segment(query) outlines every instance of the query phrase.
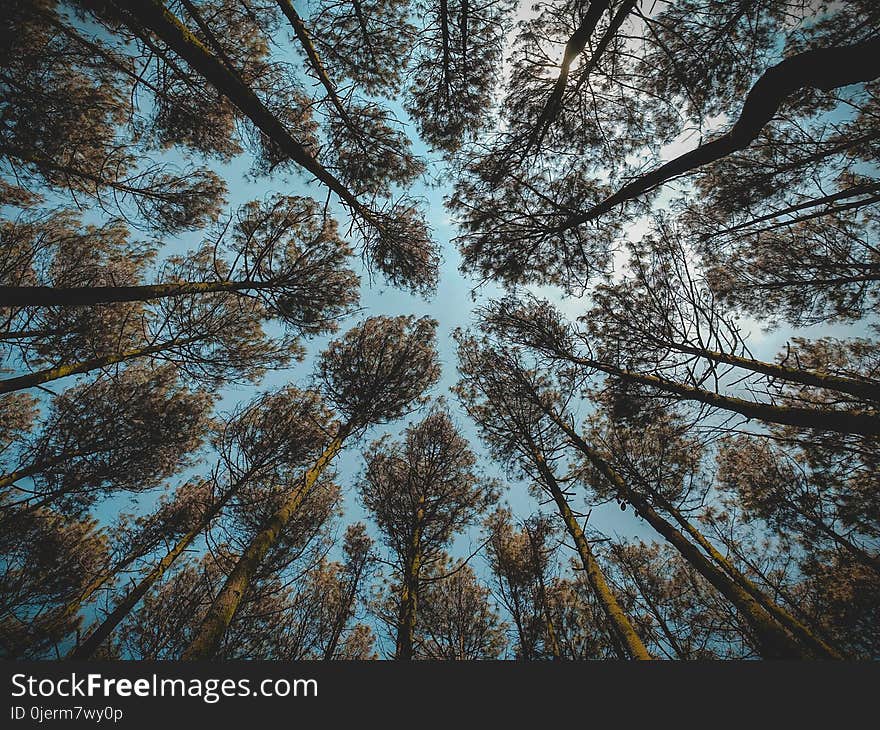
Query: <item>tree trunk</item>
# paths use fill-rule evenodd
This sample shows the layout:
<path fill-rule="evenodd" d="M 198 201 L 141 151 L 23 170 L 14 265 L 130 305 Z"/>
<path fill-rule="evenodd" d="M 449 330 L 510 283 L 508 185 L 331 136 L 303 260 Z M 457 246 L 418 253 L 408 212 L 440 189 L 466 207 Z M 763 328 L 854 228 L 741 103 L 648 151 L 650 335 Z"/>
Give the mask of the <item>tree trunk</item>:
<path fill-rule="evenodd" d="M 277 282 L 244 280 L 237 281 L 173 282 L 159 284 L 132 286 L 60 287 L 38 286 L 26 287 L 0 286 L 0 306 L 8 307 L 19 306 L 45 307 L 64 306 L 84 306 L 111 303 L 154 300 L 164 298 L 218 292 L 233 292 L 245 290 L 256 290 L 272 288 Z"/>
<path fill-rule="evenodd" d="M 757 137 L 763 127 L 769 123 L 787 97 L 801 89 L 812 88 L 828 91 L 844 86 L 874 80 L 880 73 L 880 37 L 876 37 L 848 46 L 814 49 L 789 57 L 766 71 L 757 81 L 747 96 L 739 119 L 727 133 L 684 154 L 625 185 L 612 195 L 583 213 L 571 217 L 560 226 L 560 230 L 568 230 L 595 219 L 619 205 L 654 189 L 672 178 L 689 173 L 746 147 Z"/>
<path fill-rule="evenodd" d="M 606 363 L 574 356 L 567 356 L 570 361 L 628 381 L 641 384 L 677 395 L 686 400 L 693 400 L 707 405 L 741 414 L 750 419 L 811 429 L 872 436 L 880 434 L 880 416 L 872 411 L 848 411 L 790 406 L 779 406 L 763 403 L 758 403 L 731 396 L 727 396 L 703 389 L 674 382 L 658 376 L 631 372 Z"/>
<path fill-rule="evenodd" d="M 412 657 L 415 629 L 417 617 L 419 586 L 419 577 L 421 566 L 421 523 L 424 516 L 424 497 L 421 497 L 417 508 L 415 528 L 404 567 L 400 602 L 395 655 L 396 660 L 410 661 Z"/>
<path fill-rule="evenodd" d="M 659 495 L 655 495 L 659 500 L 663 509 L 673 517 L 685 530 L 726 573 L 756 600 L 782 625 L 820 657 L 840 660 L 844 658 L 840 653 L 814 634 L 811 630 L 768 596 L 752 581 L 740 571 L 688 520 L 667 500 Z"/>
<path fill-rule="evenodd" d="M 547 595 L 543 573 L 538 556 L 539 547 L 530 530 L 526 526 L 526 532 L 530 542 L 532 556 L 534 557 L 533 562 L 533 569 L 537 578 L 538 588 L 538 597 L 541 609 L 544 619 L 545 628 L 547 632 L 548 642 L 554 660 L 560 660 L 562 657 L 553 622 Z"/>
<path fill-rule="evenodd" d="M 340 451 L 345 440 L 351 432 L 352 424 L 344 424 L 311 468 L 303 476 L 301 486 L 291 491 L 287 498 L 265 524 L 261 530 L 251 541 L 229 575 L 222 589 L 214 599 L 192 641 L 181 657 L 185 660 L 208 659 L 214 656 L 247 591 L 258 568 L 270 549 L 278 542 L 285 527 L 314 487 L 322 473 Z"/>
<path fill-rule="evenodd" d="M 319 80 L 344 123 L 356 134 L 358 129 L 351 119 L 335 87 L 328 74 L 306 27 L 290 0 L 276 0 L 278 4 L 290 23 L 298 40 Z"/>
<path fill-rule="evenodd" d="M 334 623 L 331 635 L 324 652 L 323 660 L 333 660 L 342 635 L 348 621 L 354 613 L 354 607 L 357 591 L 366 561 L 363 561 L 357 568 L 351 579 L 351 582 L 342 605 Z"/>
<path fill-rule="evenodd" d="M 87 372 L 160 352 L 171 347 L 181 347 L 197 342 L 200 338 L 189 338 L 178 341 L 169 341 L 158 344 L 95 358 L 71 365 L 64 365 L 39 371 L 22 376 L 0 380 L 0 394 L 26 389 L 51 381 Z"/>
<path fill-rule="evenodd" d="M 67 659 L 89 659 L 122 621 L 197 537 L 207 528 L 244 482 L 240 481 L 226 492 L 223 496 L 206 514 L 197 526 L 181 538 L 175 545 L 159 562 L 122 600 L 104 620 L 90 632 L 86 638 L 68 654 Z M 81 600 L 79 606 L 85 601 Z"/>
<path fill-rule="evenodd" d="M 153 33 L 172 48 L 174 52 L 225 96 L 267 136 L 275 142 L 292 160 L 312 174 L 350 206 L 356 213 L 376 227 L 381 229 L 371 212 L 299 142 L 246 84 L 207 49 L 199 41 L 160 0 L 133 0 L 124 4 L 126 23 L 135 20 L 135 30 L 141 25 Z"/>
<path fill-rule="evenodd" d="M 609 0 L 593 0 L 590 4 L 580 23 L 565 45 L 559 73 L 549 96 L 535 125 L 534 132 L 528 146 L 540 145 L 543 138 L 561 108 L 568 80 L 571 65 L 578 56 L 583 52 L 601 17 L 610 6 Z"/>
<path fill-rule="evenodd" d="M 697 547 L 653 509 L 649 502 L 640 495 L 629 489 L 621 476 L 598 452 L 587 444 L 565 421 L 554 414 L 553 419 L 566 434 L 570 441 L 613 486 L 620 497 L 630 503 L 636 512 L 670 543 L 701 575 L 735 606 L 754 632 L 762 657 L 769 659 L 796 658 L 800 659 L 811 658 L 811 654 L 788 634 L 764 609 L 751 595 L 707 559 Z"/>
<path fill-rule="evenodd" d="M 776 363 L 771 363 L 680 343 L 669 342 L 656 338 L 657 343 L 680 352 L 745 369 L 777 379 L 814 387 L 847 393 L 858 398 L 880 402 L 880 384 L 866 380 L 862 380 L 787 367 Z M 879 273 L 874 279 L 880 277 Z"/>
<path fill-rule="evenodd" d="M 615 634 L 631 658 L 641 660 L 648 660 L 652 658 L 611 590 L 582 530 L 550 468 L 539 451 L 533 446 L 532 458 L 553 498 L 569 534 L 574 541 L 589 583 L 595 595 L 612 626 Z"/>

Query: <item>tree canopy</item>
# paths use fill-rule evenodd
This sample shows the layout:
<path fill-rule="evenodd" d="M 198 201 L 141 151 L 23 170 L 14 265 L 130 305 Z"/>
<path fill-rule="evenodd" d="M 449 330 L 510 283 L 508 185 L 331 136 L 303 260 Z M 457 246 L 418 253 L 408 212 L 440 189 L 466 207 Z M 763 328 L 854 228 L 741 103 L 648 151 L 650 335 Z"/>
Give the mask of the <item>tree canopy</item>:
<path fill-rule="evenodd" d="M 0 28 L 0 658 L 518 660 L 651 659 L 878 659 L 880 650 L 880 5 L 870 0 L 662 0 L 22 0 L 5 6 Z"/>

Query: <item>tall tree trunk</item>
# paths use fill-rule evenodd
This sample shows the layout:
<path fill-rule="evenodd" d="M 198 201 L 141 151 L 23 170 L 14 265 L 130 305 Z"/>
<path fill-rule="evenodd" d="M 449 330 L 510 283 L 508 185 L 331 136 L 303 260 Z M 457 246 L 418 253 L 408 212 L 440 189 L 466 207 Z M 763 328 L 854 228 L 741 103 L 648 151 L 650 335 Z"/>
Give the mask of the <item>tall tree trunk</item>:
<path fill-rule="evenodd" d="M 180 657 L 185 660 L 206 659 L 214 656 L 247 591 L 256 572 L 269 551 L 279 540 L 285 527 L 311 492 L 323 472 L 340 451 L 345 440 L 354 428 L 351 423 L 342 426 L 313 465 L 303 476 L 301 485 L 292 491 L 255 537 L 251 541 L 228 576 L 224 585 L 211 604 L 191 643 Z"/>
<path fill-rule="evenodd" d="M 560 226 L 558 230 L 566 230 L 595 219 L 617 206 L 652 190 L 674 177 L 684 175 L 749 146 L 767 123 L 771 120 L 787 97 L 802 89 L 811 88 L 828 91 L 844 86 L 874 80 L 880 73 L 880 37 L 874 36 L 868 40 L 848 46 L 812 49 L 789 57 L 766 71 L 758 80 L 747 95 L 739 119 L 727 133 L 688 152 L 629 182 L 612 195 L 580 214 L 571 217 Z"/>
<path fill-rule="evenodd" d="M 371 211 L 321 164 L 305 146 L 293 137 L 284 125 L 240 78 L 206 48 L 199 41 L 160 0 L 132 0 L 123 4 L 125 21 L 133 25 L 136 31 L 142 27 L 154 33 L 182 59 L 226 97 L 268 137 L 282 149 L 292 160 L 312 174 L 350 206 L 353 211 L 378 229 L 382 228 Z"/>
<path fill-rule="evenodd" d="M 765 222 L 770 221 L 784 215 L 790 215 L 809 208 L 824 206 L 853 197 L 873 193 L 880 189 L 880 183 L 855 185 L 835 193 L 811 199 L 801 203 L 788 206 L 747 220 L 740 223 L 723 228 L 718 231 L 719 234 L 728 234 Z M 841 208 L 828 207 L 822 211 L 821 215 L 839 211 Z M 876 195 L 864 201 L 857 201 L 861 204 L 871 204 L 877 201 Z M 788 225 L 803 219 L 784 220 L 783 225 Z M 750 236 L 755 232 L 749 232 Z M 759 231 L 767 230 L 766 228 Z"/>
<path fill-rule="evenodd" d="M 342 634 L 348 621 L 354 613 L 356 596 L 361 577 L 366 561 L 362 561 L 358 566 L 351 580 L 333 626 L 331 634 L 323 655 L 323 660 L 330 660 L 334 659 Z"/>
<path fill-rule="evenodd" d="M 87 659 L 91 657 L 122 621 L 198 536 L 205 531 L 244 482 L 242 479 L 211 507 L 197 526 L 184 535 L 166 555 L 137 584 L 98 625 L 91 630 L 85 639 L 68 654 L 67 659 Z M 85 602 L 81 600 L 79 605 Z"/>
<path fill-rule="evenodd" d="M 577 364 L 600 371 L 627 381 L 637 383 L 675 394 L 684 399 L 700 402 L 710 406 L 738 413 L 748 418 L 768 422 L 847 434 L 874 435 L 880 434 L 880 415 L 873 411 L 840 410 L 776 405 L 755 402 L 671 381 L 659 376 L 633 372 L 599 361 L 570 355 L 565 358 Z"/>
<path fill-rule="evenodd" d="M 129 286 L 61 287 L 39 286 L 0 286 L 0 306 L 28 306 L 43 307 L 66 306 L 81 306 L 121 302 L 146 301 L 164 298 L 206 293 L 269 289 L 278 284 L 273 281 L 261 281 L 244 280 L 240 281 L 171 282 L 160 284 Z"/>
<path fill-rule="evenodd" d="M 538 553 L 540 547 L 528 527 L 526 527 L 526 531 L 531 547 L 531 553 L 533 557 L 532 566 L 537 578 L 538 588 L 538 597 L 541 609 L 544 619 L 545 628 L 547 632 L 548 642 L 554 660 L 560 660 L 562 657 L 553 622 L 547 595 L 543 572 Z"/>
<path fill-rule="evenodd" d="M 34 476 L 38 474 L 43 470 L 62 463 L 70 459 L 89 455 L 95 452 L 76 452 L 78 453 L 60 455 L 32 463 L 17 470 L 0 476 L 0 489 L 10 486 L 19 480 Z M 20 502 L 4 505 L 5 508 L 15 507 L 24 502 L 29 501 L 30 497 Z M 53 498 L 69 491 L 65 489 L 56 491 L 49 495 Z"/>
<path fill-rule="evenodd" d="M 28 339 L 39 337 L 46 337 L 58 334 L 62 334 L 70 331 L 69 329 L 61 328 L 46 328 L 42 329 L 0 332 L 0 341 L 6 341 Z"/>
<path fill-rule="evenodd" d="M 792 637 L 749 593 L 708 560 L 698 548 L 656 511 L 644 497 L 630 489 L 617 471 L 593 448 L 562 419 L 553 414 L 552 419 L 567 435 L 571 444 L 585 455 L 590 462 L 615 489 L 620 497 L 630 503 L 636 512 L 670 543 L 701 575 L 735 606 L 753 631 L 759 646 L 759 653 L 765 658 L 771 659 L 790 658 L 810 658 L 814 655 Z"/>
<path fill-rule="evenodd" d="M 610 5 L 610 0 L 593 0 L 590 4 L 580 23 L 565 45 L 559 73 L 548 98 L 539 116 L 527 148 L 540 145 L 546 133 L 561 109 L 572 63 L 583 52 L 599 21 Z M 634 3 L 630 2 L 630 9 Z"/>
<path fill-rule="evenodd" d="M 582 530 L 566 499 L 564 494 L 553 473 L 540 451 L 532 444 L 532 458 L 554 500 L 568 532 L 574 542 L 590 585 L 613 629 L 614 633 L 631 658 L 641 660 L 648 660 L 652 658 L 611 590 Z"/>
<path fill-rule="evenodd" d="M 752 581 L 744 574 L 725 556 L 688 520 L 664 497 L 655 494 L 663 509 L 675 519 L 678 523 L 724 571 L 756 600 L 782 625 L 820 657 L 840 660 L 844 658 L 839 651 L 827 644 L 806 626 L 768 596 Z"/>
<path fill-rule="evenodd" d="M 399 660 L 408 661 L 412 659 L 414 638 L 417 615 L 420 584 L 422 523 L 424 515 L 424 497 L 420 497 L 416 513 L 416 521 L 406 561 L 404 566 L 400 601 L 395 654 L 395 659 Z"/>
<path fill-rule="evenodd" d="M 175 341 L 174 340 L 90 359 L 76 364 L 59 366 L 12 378 L 0 380 L 0 394 L 26 389 L 55 380 L 92 371 L 100 368 L 157 353 L 169 348 L 185 346 L 197 342 L 200 338 L 193 337 Z"/>
<path fill-rule="evenodd" d="M 290 0 L 276 0 L 278 4 L 292 26 L 295 35 L 304 51 L 315 74 L 327 93 L 328 97 L 343 121 L 353 132 L 357 134 L 358 128 L 351 119 L 345 106 L 339 96 L 334 84 L 330 78 L 307 29 L 304 22 L 297 12 Z"/>
<path fill-rule="evenodd" d="M 671 342 L 657 338 L 655 342 L 660 345 L 688 354 L 737 367 L 778 379 L 818 388 L 833 390 L 850 394 L 859 398 L 880 402 L 880 384 L 875 381 L 862 380 L 787 367 L 776 363 L 771 363 L 680 343 Z M 874 279 L 880 277 L 879 273 Z"/>

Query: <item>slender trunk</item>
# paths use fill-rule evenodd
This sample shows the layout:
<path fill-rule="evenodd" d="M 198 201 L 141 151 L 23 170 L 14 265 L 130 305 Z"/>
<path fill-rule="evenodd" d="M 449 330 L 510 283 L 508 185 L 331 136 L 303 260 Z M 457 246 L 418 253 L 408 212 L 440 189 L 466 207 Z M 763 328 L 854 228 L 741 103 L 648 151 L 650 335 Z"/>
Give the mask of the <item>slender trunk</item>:
<path fill-rule="evenodd" d="M 819 530 L 839 546 L 849 553 L 867 567 L 880 574 L 880 556 L 873 556 L 837 532 L 822 520 L 816 517 L 804 515 L 806 519 L 809 519 L 815 526 Z"/>
<path fill-rule="evenodd" d="M 334 657 L 347 622 L 354 612 L 354 605 L 360 580 L 366 561 L 362 561 L 358 566 L 351 580 L 350 585 L 338 614 L 329 640 L 323 656 L 324 660 L 332 660 Z"/>
<path fill-rule="evenodd" d="M 197 342 L 200 338 L 188 338 L 178 341 L 169 341 L 158 344 L 94 358 L 76 364 L 60 366 L 39 371 L 26 375 L 3 380 L 0 380 L 0 394 L 26 389 L 48 382 L 78 374 L 85 373 L 111 365 L 157 353 L 165 349 L 184 346 Z"/>
<path fill-rule="evenodd" d="M 812 199 L 774 211 L 722 229 L 717 233 L 728 234 L 761 223 L 769 221 L 784 215 L 789 215 L 810 208 L 825 205 L 856 196 L 875 192 L 880 189 L 880 185 L 874 184 L 864 184 L 852 186 L 836 193 Z"/>
<path fill-rule="evenodd" d="M 613 629 L 615 635 L 631 658 L 641 660 L 648 660 L 652 658 L 611 590 L 582 530 L 566 499 L 564 494 L 551 469 L 538 449 L 533 446 L 532 458 L 555 502 L 569 534 L 574 542 L 590 585 Z"/>
<path fill-rule="evenodd" d="M 567 42 L 564 51 L 559 73 L 549 96 L 536 123 L 529 146 L 540 144 L 546 132 L 558 114 L 561 107 L 567 84 L 571 65 L 578 56 L 583 52 L 601 17 L 610 6 L 609 0 L 592 0 L 581 22 Z"/>
<path fill-rule="evenodd" d="M 225 96 L 269 138 L 276 144 L 296 163 L 312 174 L 350 206 L 353 211 L 378 229 L 382 229 L 372 213 L 338 180 L 320 163 L 306 147 L 292 136 L 280 119 L 268 109 L 250 87 L 231 71 L 198 40 L 160 0 L 132 0 L 124 5 L 126 23 L 132 23 L 136 31 L 141 26 L 154 33 L 190 66 L 216 88 L 218 92 Z"/>
<path fill-rule="evenodd" d="M 447 0 L 439 0 L 439 15 L 441 35 L 442 55 L 442 78 L 441 85 L 443 88 L 444 99 L 449 99 L 449 77 L 451 62 L 450 47 L 449 26 L 448 5 Z"/>
<path fill-rule="evenodd" d="M 738 413 L 748 418 L 768 422 L 847 434 L 874 435 L 880 434 L 880 417 L 872 411 L 853 410 L 848 411 L 790 406 L 780 406 L 750 401 L 674 382 L 658 376 L 632 372 L 599 361 L 567 355 L 566 359 L 576 363 L 628 381 L 638 383 L 672 393 L 685 399 L 700 402 L 710 406 Z"/>
<path fill-rule="evenodd" d="M 361 33 L 361 38 L 364 44 L 373 60 L 374 64 L 378 67 L 378 62 L 372 44 L 371 34 L 367 27 L 366 19 L 359 0 L 352 0 L 352 6 L 356 15 Z"/>
<path fill-rule="evenodd" d="M 408 661 L 412 659 L 413 647 L 418 605 L 419 591 L 419 578 L 421 567 L 421 544 L 422 522 L 424 515 L 424 497 L 420 497 L 417 509 L 415 526 L 403 572 L 402 590 L 400 601 L 395 654 L 395 659 L 399 660 Z"/>
<path fill-rule="evenodd" d="M 589 78 L 605 51 L 617 34 L 626 19 L 632 12 L 639 0 L 625 0 L 619 7 L 606 30 L 596 45 L 590 58 L 577 70 L 579 77 L 575 88 L 575 92 L 579 91 Z"/>
<path fill-rule="evenodd" d="M 717 362 L 727 364 L 778 379 L 824 389 L 847 393 L 856 397 L 880 402 L 880 383 L 792 368 L 782 365 L 679 343 L 669 342 L 657 338 L 655 342 L 680 352 L 693 355 Z M 880 277 L 880 273 L 872 278 Z"/>
<path fill-rule="evenodd" d="M 727 133 L 672 160 L 624 185 L 615 193 L 586 211 L 570 218 L 560 226 L 560 231 L 573 228 L 595 219 L 619 205 L 654 189 L 670 179 L 691 172 L 749 146 L 767 123 L 771 120 L 787 97 L 805 87 L 828 91 L 844 86 L 874 80 L 880 73 L 880 37 L 873 38 L 850 46 L 813 49 L 790 57 L 769 69 L 759 78 L 746 97 L 740 117 Z"/>
<path fill-rule="evenodd" d="M 765 658 L 810 658 L 811 654 L 785 631 L 750 594 L 707 559 L 699 549 L 671 524 L 664 519 L 641 495 L 629 489 L 620 474 L 594 449 L 585 442 L 564 420 L 553 414 L 552 419 L 567 435 L 571 444 L 584 454 L 591 463 L 609 482 L 615 489 L 620 497 L 630 503 L 636 512 L 670 543 L 701 575 L 735 606 L 754 632 L 759 646 L 759 653 Z"/>
<path fill-rule="evenodd" d="M 643 581 L 639 575 L 637 570 L 632 569 L 623 561 L 623 567 L 632 579 L 642 597 L 647 605 L 650 612 L 653 615 L 660 627 L 662 632 L 674 653 L 680 660 L 688 660 L 688 655 L 680 645 L 674 633 L 670 628 L 662 613 L 651 597 Z"/>
<path fill-rule="evenodd" d="M 137 584 L 96 627 L 91 630 L 87 637 L 68 654 L 68 659 L 87 659 L 91 657 L 122 621 L 141 600 L 158 580 L 164 575 L 177 559 L 210 524 L 237 491 L 243 481 L 239 481 L 234 487 L 230 488 L 216 504 L 211 507 L 197 526 L 184 535 L 166 555 Z"/>
<path fill-rule="evenodd" d="M 752 581 L 734 566 L 732 562 L 725 556 L 688 520 L 667 500 L 660 495 L 655 494 L 664 510 L 674 518 L 678 523 L 728 575 L 746 591 L 774 618 L 819 657 L 842 660 L 843 658 L 839 651 L 830 646 L 816 635 L 806 626 L 768 596 Z"/>
<path fill-rule="evenodd" d="M 79 456 L 88 455 L 83 452 L 78 452 L 70 455 L 66 454 L 57 456 L 34 463 L 10 473 L 0 476 L 0 489 L 7 487 L 22 479 L 34 476 L 43 470 L 64 462 L 69 459 Z M 17 506 L 32 499 L 30 497 L 22 502 L 4 505 L 7 508 Z M 68 490 L 53 492 L 50 496 L 53 498 L 63 493 Z M 41 502 L 38 506 L 43 506 Z"/>
<path fill-rule="evenodd" d="M 267 289 L 276 285 L 275 281 L 258 281 L 245 280 L 241 281 L 172 282 L 160 284 L 129 286 L 61 287 L 38 286 L 26 287 L 0 286 L 0 306 L 29 306 L 42 307 L 65 306 L 82 306 L 121 302 L 144 301 L 195 294 Z M 7 338 L 0 334 L 0 339 Z"/>
<path fill-rule="evenodd" d="M 538 552 L 540 548 L 533 536 L 530 530 L 526 527 L 526 531 L 530 542 L 533 559 L 533 569 L 537 578 L 538 588 L 538 596 L 544 620 L 545 628 L 547 632 L 548 642 L 554 660 L 560 660 L 562 657 L 554 626 L 547 596 L 545 583 Z"/>
<path fill-rule="evenodd" d="M 305 24 L 289 0 L 276 0 L 278 4 L 290 23 L 301 46 L 306 53 L 308 59 L 319 81 L 327 93 L 328 97 L 343 121 L 353 132 L 357 133 L 358 128 L 351 119 L 335 88 L 313 43 Z"/>
<path fill-rule="evenodd" d="M 880 274 L 861 274 L 857 275 L 844 275 L 828 278 L 815 278 L 809 279 L 774 281 L 759 283 L 750 283 L 742 284 L 741 287 L 756 291 L 767 290 L 771 291 L 793 287 L 810 286 L 843 286 L 851 284 L 866 284 L 880 280 Z"/>
<path fill-rule="evenodd" d="M 292 490 L 286 499 L 251 541 L 227 578 L 225 584 L 214 599 L 192 641 L 181 657 L 185 660 L 206 659 L 214 656 L 247 591 L 256 572 L 269 551 L 279 540 L 285 527 L 311 492 L 322 473 L 340 451 L 345 440 L 352 431 L 352 424 L 344 424 L 316 461 L 304 474 L 300 486 Z"/>
<path fill-rule="evenodd" d="M 833 206 L 828 208 L 799 216 L 795 218 L 777 222 L 773 224 L 760 228 L 747 231 L 745 235 L 753 236 L 786 227 L 831 215 L 835 215 L 877 203 L 880 199 L 880 195 L 875 195 L 869 198 L 865 198 L 837 206 Z"/>
<path fill-rule="evenodd" d="M 527 636 L 523 623 L 523 613 L 517 588 L 511 588 L 511 599 L 514 604 L 514 609 L 512 612 L 519 640 L 521 659 L 528 661 L 532 661 L 532 651 L 531 642 Z"/>
<path fill-rule="evenodd" d="M 202 17 L 199 11 L 190 0 L 180 0 L 186 11 L 195 22 L 213 51 L 231 73 L 241 80 L 239 70 L 232 62 L 219 40 Z"/>
<path fill-rule="evenodd" d="M 139 557 L 135 555 L 130 555 L 93 578 L 76 598 L 68 602 L 63 610 L 62 615 L 63 618 L 71 617 L 76 615 L 84 604 L 87 603 L 96 592 L 129 566 Z"/>
<path fill-rule="evenodd" d="M 45 329 L 13 331 L 8 331 L 4 333 L 0 333 L 0 341 L 6 341 L 26 339 L 41 337 L 45 337 L 69 332 L 69 330 L 62 328 L 43 328 Z"/>

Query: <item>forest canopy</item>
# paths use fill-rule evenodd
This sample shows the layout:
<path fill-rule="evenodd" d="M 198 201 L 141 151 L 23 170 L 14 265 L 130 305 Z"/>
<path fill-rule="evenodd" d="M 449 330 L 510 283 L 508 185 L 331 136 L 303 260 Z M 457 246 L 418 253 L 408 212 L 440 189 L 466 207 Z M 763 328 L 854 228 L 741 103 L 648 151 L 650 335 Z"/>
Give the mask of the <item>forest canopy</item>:
<path fill-rule="evenodd" d="M 19 0 L 3 4 L 0 48 L 0 659 L 266 659 L 273 660 L 878 659 L 880 643 L 880 5 L 872 0 L 535 0 Z"/>

